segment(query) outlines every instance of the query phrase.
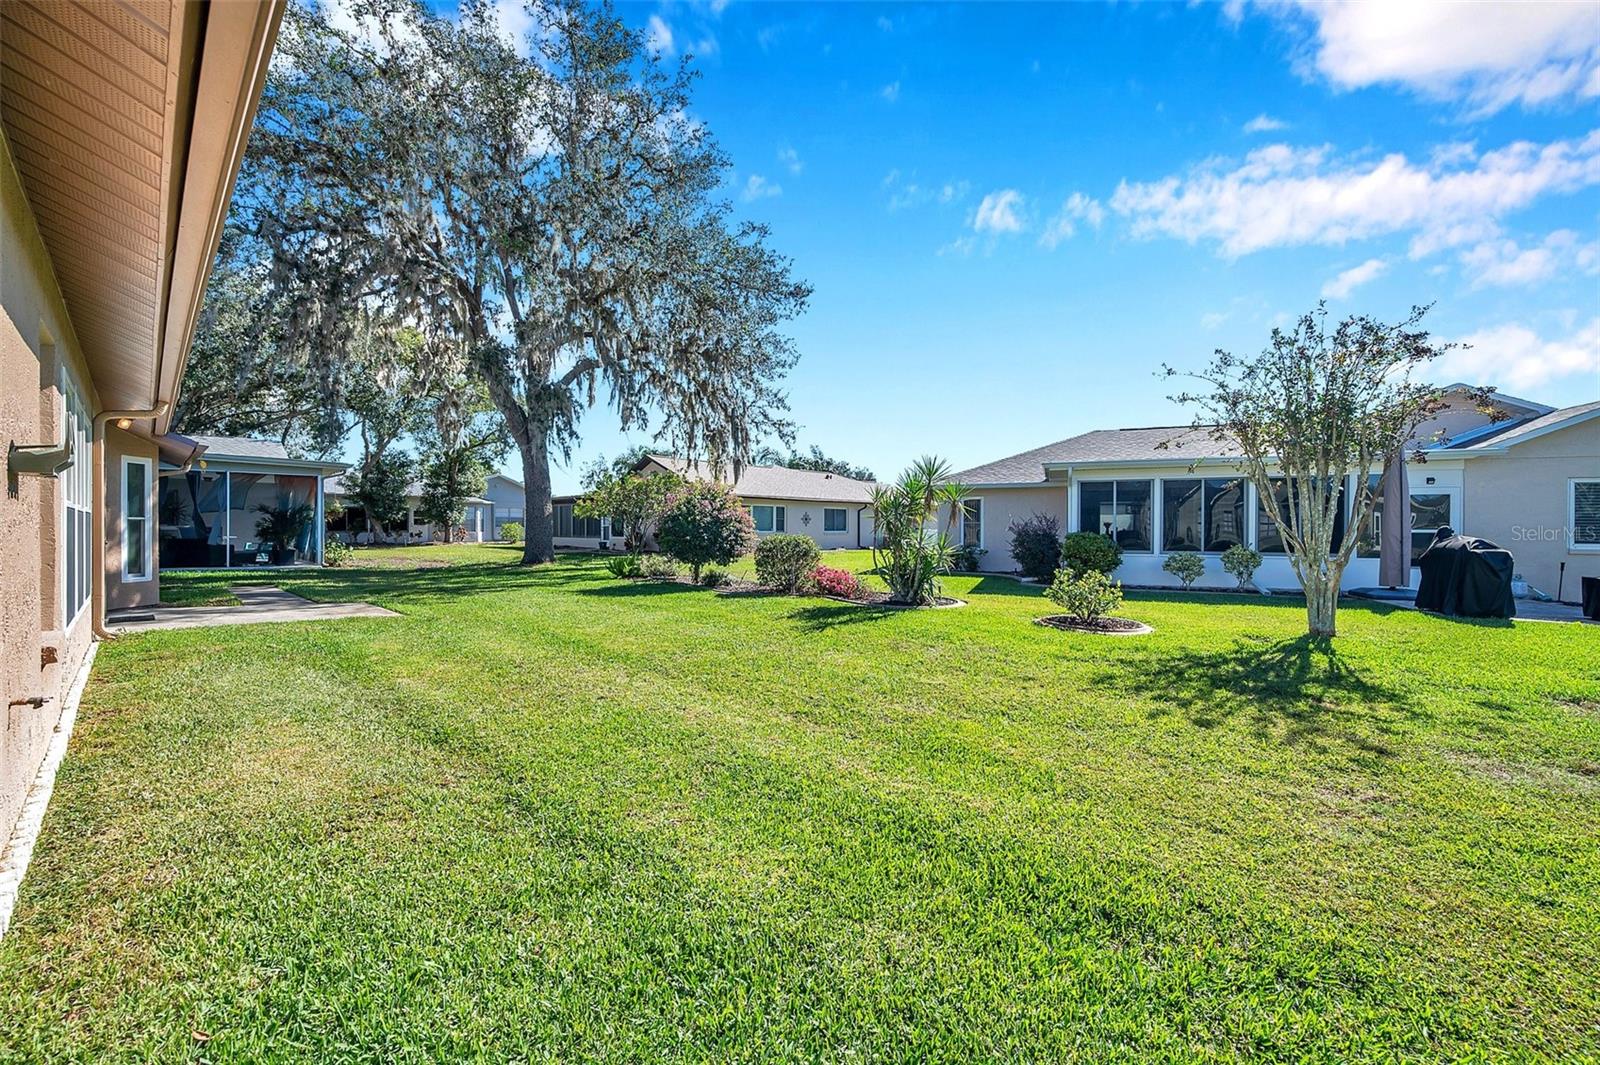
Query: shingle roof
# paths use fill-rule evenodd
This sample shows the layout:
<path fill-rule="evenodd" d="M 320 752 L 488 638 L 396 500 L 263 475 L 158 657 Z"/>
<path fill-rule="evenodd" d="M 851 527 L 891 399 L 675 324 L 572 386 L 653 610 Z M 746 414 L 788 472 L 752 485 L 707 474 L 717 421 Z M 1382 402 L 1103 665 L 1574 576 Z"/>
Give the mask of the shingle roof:
<path fill-rule="evenodd" d="M 1468 452 L 1482 448 L 1497 448 L 1515 443 L 1530 434 L 1551 428 L 1566 421 L 1600 410 L 1600 400 L 1551 411 L 1541 416 L 1518 422 L 1509 422 L 1493 431 L 1448 447 L 1444 450 Z"/>
<path fill-rule="evenodd" d="M 836 474 L 777 466 L 747 466 L 742 468 L 732 487 L 737 495 L 748 498 L 788 499 L 824 502 L 870 503 L 875 485 L 871 482 L 857 480 Z M 666 455 L 649 455 L 648 459 L 688 478 L 704 480 L 715 479 L 727 480 L 729 470 L 723 469 L 720 475 L 714 474 L 709 466 Z"/>
<path fill-rule="evenodd" d="M 282 443 L 275 441 L 265 441 L 246 438 L 204 435 L 190 435 L 190 439 L 205 446 L 210 457 L 260 458 L 286 461 L 291 458 Z"/>
<path fill-rule="evenodd" d="M 1235 443 L 1215 440 L 1208 430 L 1185 426 L 1161 426 L 1093 431 L 956 473 L 952 479 L 970 485 L 1044 483 L 1046 463 L 1107 463 L 1169 460 L 1175 463 L 1189 462 L 1199 458 L 1234 458 L 1241 454 Z"/>

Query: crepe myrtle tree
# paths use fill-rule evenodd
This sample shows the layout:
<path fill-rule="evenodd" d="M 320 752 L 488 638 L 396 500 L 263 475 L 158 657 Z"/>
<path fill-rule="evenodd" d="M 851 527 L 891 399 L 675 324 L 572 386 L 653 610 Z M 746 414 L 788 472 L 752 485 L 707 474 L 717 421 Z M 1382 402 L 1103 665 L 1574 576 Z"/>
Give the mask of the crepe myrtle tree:
<path fill-rule="evenodd" d="M 588 490 L 575 505 L 575 513 L 586 518 L 611 518 L 614 523 L 620 521 L 625 550 L 636 555 L 641 551 L 660 520 L 670 495 L 686 482 L 679 475 L 667 472 L 643 473 L 628 472 L 620 475 L 607 467 L 590 482 Z M 618 530 L 614 525 L 612 532 L 615 536 Z"/>
<path fill-rule="evenodd" d="M 1457 345 L 1437 342 L 1419 326 L 1429 307 L 1414 307 L 1406 317 L 1391 325 L 1365 315 L 1352 315 L 1331 326 L 1324 303 L 1287 329 L 1275 328 L 1265 349 L 1256 358 L 1241 358 L 1219 349 L 1207 369 L 1189 375 L 1200 387 L 1171 397 L 1198 410 L 1194 427 L 1210 439 L 1234 447 L 1260 498 L 1281 503 L 1262 507 L 1282 538 L 1290 562 L 1307 598 L 1308 633 L 1318 638 L 1335 636 L 1337 599 L 1342 576 L 1372 516 L 1374 495 L 1368 476 L 1415 444 L 1418 428 L 1444 407 L 1442 392 L 1416 378 L 1435 358 Z M 1353 476 L 1355 488 L 1347 531 L 1338 545 L 1334 535 L 1346 485 Z M 1474 396 L 1475 403 L 1494 416 L 1487 389 Z"/>
<path fill-rule="evenodd" d="M 525 36 L 508 41 L 493 4 L 469 0 L 454 19 L 436 15 L 416 0 L 356 0 L 354 28 L 336 28 L 315 8 L 290 5 L 239 184 L 256 235 L 272 250 L 274 282 L 293 296 L 287 333 L 308 359 L 330 359 L 341 347 L 346 306 L 379 303 L 431 327 L 452 329 L 502 417 L 522 463 L 527 520 L 524 563 L 552 559 L 550 458 L 570 456 L 583 410 L 602 402 L 614 409 L 624 429 L 646 429 L 679 452 L 737 464 L 757 438 L 791 436 L 779 383 L 797 356 L 779 327 L 802 310 L 811 291 L 769 245 L 765 226 L 733 220 L 721 194 L 731 166 L 703 124 L 689 117 L 693 72 L 687 59 L 669 67 L 606 6 L 563 0 L 527 4 Z"/>

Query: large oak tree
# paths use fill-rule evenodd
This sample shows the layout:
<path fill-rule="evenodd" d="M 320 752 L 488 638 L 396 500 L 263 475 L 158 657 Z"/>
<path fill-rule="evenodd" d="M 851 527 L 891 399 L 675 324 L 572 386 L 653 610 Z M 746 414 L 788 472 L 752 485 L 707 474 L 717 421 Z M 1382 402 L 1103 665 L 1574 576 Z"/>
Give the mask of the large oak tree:
<path fill-rule="evenodd" d="M 705 128 L 689 116 L 692 73 L 686 62 L 668 69 L 610 9 L 566 0 L 528 5 L 533 28 L 523 40 L 508 41 L 489 4 L 468 3 L 458 19 L 440 18 L 412 0 L 373 0 L 356 6 L 363 30 L 337 30 L 313 9 L 290 8 L 240 182 L 243 213 L 273 258 L 272 281 L 292 309 L 285 342 L 309 364 L 338 359 L 348 339 L 351 307 L 379 307 L 447 340 L 439 349 L 463 351 L 503 418 L 521 459 L 528 520 L 524 562 L 550 560 L 551 455 L 570 455 L 583 409 L 602 401 L 616 410 L 624 428 L 646 428 L 679 452 L 736 463 L 760 437 L 788 432 L 779 382 L 796 357 L 780 326 L 802 310 L 809 293 L 757 224 L 736 222 L 720 192 L 730 165 Z"/>

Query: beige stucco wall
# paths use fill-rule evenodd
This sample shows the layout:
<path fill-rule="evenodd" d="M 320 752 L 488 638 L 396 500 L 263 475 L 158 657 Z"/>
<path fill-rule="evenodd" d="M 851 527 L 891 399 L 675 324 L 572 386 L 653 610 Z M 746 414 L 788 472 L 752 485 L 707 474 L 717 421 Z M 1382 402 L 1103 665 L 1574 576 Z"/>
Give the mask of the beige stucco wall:
<path fill-rule="evenodd" d="M 1009 527 L 1013 521 L 1029 517 L 1037 513 L 1048 513 L 1058 518 L 1063 536 L 1069 529 L 1067 516 L 1068 490 L 1065 484 L 1020 488 L 972 487 L 969 498 L 983 500 L 979 543 L 985 552 L 980 561 L 980 570 L 992 572 L 1014 572 L 1018 567 L 1010 552 L 1010 538 Z M 948 507 L 940 515 L 941 528 L 948 528 Z"/>
<path fill-rule="evenodd" d="M 1503 454 L 1482 456 L 1466 461 L 1464 513 L 1461 532 L 1493 540 L 1514 553 L 1516 568 L 1534 587 L 1555 596 L 1562 562 L 1567 564 L 1560 597 L 1569 602 L 1579 601 L 1581 576 L 1600 577 L 1600 552 L 1570 550 L 1569 480 L 1581 477 L 1600 477 L 1600 422 L 1598 418 L 1509 447 Z"/>
<path fill-rule="evenodd" d="M 148 581 L 123 581 L 124 519 L 124 490 L 122 482 L 122 460 L 125 456 L 150 460 L 150 474 L 146 495 L 147 514 L 155 516 L 159 473 L 159 463 L 154 443 L 147 439 L 119 429 L 113 424 L 106 427 L 104 440 L 105 514 L 103 554 L 107 608 L 112 610 L 154 605 L 159 602 L 159 559 L 155 543 L 151 542 L 151 572 Z M 158 532 L 158 522 L 151 520 L 148 532 L 154 542 Z"/>
<path fill-rule="evenodd" d="M 810 537 L 822 550 L 867 548 L 871 546 L 872 528 L 869 508 L 862 514 L 863 504 L 749 497 L 739 497 L 744 506 L 770 505 L 785 507 L 785 525 L 783 533 Z M 846 526 L 844 531 L 830 533 L 823 530 L 825 508 L 846 510 Z M 758 532 L 758 538 L 774 535 L 775 532 Z M 858 524 L 865 520 L 865 528 L 858 531 Z"/>
<path fill-rule="evenodd" d="M 58 525 L 62 498 L 54 479 L 25 475 L 16 479 L 16 494 L 0 493 L 0 695 L 0 847 L 8 836 L 60 714 L 64 696 L 92 640 L 87 609 L 67 632 L 62 630 Z M 0 445 L 62 442 L 63 404 L 57 380 L 63 362 L 72 367 L 92 413 L 99 406 L 6 142 L 0 133 Z M 39 696 L 49 699 L 42 707 L 11 704 Z"/>

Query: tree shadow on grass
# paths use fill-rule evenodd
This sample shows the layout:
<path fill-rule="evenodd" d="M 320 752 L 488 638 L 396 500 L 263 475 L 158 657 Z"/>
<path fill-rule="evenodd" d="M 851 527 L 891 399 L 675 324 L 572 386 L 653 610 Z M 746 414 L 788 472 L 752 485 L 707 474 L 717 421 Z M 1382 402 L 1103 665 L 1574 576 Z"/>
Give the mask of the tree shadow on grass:
<path fill-rule="evenodd" d="M 973 586 L 968 594 L 978 595 L 1005 596 L 1019 598 L 1042 598 L 1045 586 L 1037 584 L 1025 584 L 1013 578 L 996 576 L 984 576 Z"/>
<path fill-rule="evenodd" d="M 865 604 L 863 605 L 829 602 L 801 607 L 789 613 L 787 617 L 800 623 L 805 630 L 816 632 L 840 627 L 882 621 L 902 611 Z"/>
<path fill-rule="evenodd" d="M 1332 640 L 1302 636 L 1273 642 L 1238 640 L 1228 649 L 1165 651 L 1121 658 L 1118 668 L 1102 669 L 1095 678 L 1096 685 L 1150 702 L 1152 719 L 1180 713 L 1196 728 L 1213 729 L 1241 717 L 1249 721 L 1259 739 L 1324 752 L 1337 743 L 1360 755 L 1388 758 L 1395 753 L 1385 739 L 1409 732 L 1412 725 L 1427 718 L 1406 693 L 1356 669 L 1341 658 Z"/>

